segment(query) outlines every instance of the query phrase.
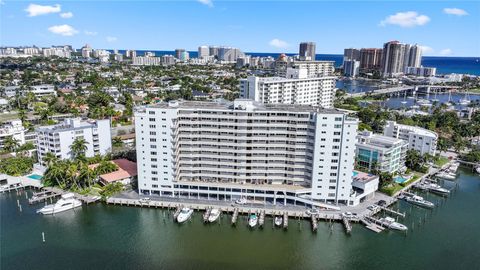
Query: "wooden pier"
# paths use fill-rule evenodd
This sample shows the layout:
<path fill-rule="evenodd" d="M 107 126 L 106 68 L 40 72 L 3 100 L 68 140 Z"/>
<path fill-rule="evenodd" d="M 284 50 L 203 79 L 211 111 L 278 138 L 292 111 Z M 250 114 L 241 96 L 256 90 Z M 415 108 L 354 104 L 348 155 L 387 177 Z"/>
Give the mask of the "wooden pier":
<path fill-rule="evenodd" d="M 265 219 L 265 210 L 261 211 L 260 210 L 259 225 L 261 227 L 263 227 Z"/>
<path fill-rule="evenodd" d="M 283 228 L 286 229 L 288 228 L 288 216 L 287 212 L 284 212 L 283 219 Z"/>
<path fill-rule="evenodd" d="M 318 226 L 318 220 L 315 215 L 312 215 L 311 218 L 312 226 L 312 230 L 313 232 L 317 232 Z"/>
<path fill-rule="evenodd" d="M 366 228 L 375 232 L 378 233 L 379 233 L 386 229 L 385 228 L 377 224 L 373 223 L 366 219 L 360 219 L 361 223 L 365 225 Z"/>
<path fill-rule="evenodd" d="M 343 224 L 345 228 L 345 231 L 349 234 L 351 233 L 352 229 L 352 227 L 348 218 L 344 216 L 342 218 Z"/>
<path fill-rule="evenodd" d="M 16 191 L 20 189 L 23 189 L 24 187 L 21 183 L 18 183 L 14 184 L 4 185 L 0 187 L 0 193 L 8 192 L 12 191 Z"/>
<path fill-rule="evenodd" d="M 233 225 L 235 225 L 238 218 L 239 213 L 239 209 L 237 208 L 235 208 L 232 216 L 231 223 Z"/>
<path fill-rule="evenodd" d="M 405 218 L 405 213 L 403 213 L 387 208 L 388 207 L 379 206 L 380 208 L 386 212 Z"/>
<path fill-rule="evenodd" d="M 212 208 L 210 207 L 206 209 L 203 215 L 203 222 L 206 223 L 207 223 L 212 210 Z"/>

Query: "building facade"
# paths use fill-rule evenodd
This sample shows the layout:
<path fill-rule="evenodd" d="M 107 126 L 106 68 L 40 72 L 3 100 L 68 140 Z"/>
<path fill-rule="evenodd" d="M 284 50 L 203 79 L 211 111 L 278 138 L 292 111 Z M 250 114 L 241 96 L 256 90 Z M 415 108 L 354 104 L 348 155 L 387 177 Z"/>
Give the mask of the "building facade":
<path fill-rule="evenodd" d="M 356 148 L 356 167 L 365 171 L 378 170 L 382 172 L 393 173 L 403 169 L 404 167 L 406 152 L 408 148 L 408 142 L 403 141 L 403 140 L 377 134 L 367 131 L 363 131 L 358 134 Z"/>
<path fill-rule="evenodd" d="M 271 104 L 290 104 L 309 105 L 332 109 L 333 105 L 335 92 L 335 77 L 330 76 L 298 79 L 296 78 L 269 77 L 260 77 L 250 76 L 245 79 L 240 79 L 240 98 L 251 99 L 259 102 Z"/>
<path fill-rule="evenodd" d="M 395 138 L 401 139 L 408 143 L 408 149 L 412 149 L 418 151 L 421 155 L 428 154 L 434 156 L 436 153 L 437 144 L 438 140 L 438 134 L 432 131 L 419 127 L 399 124 L 394 121 L 388 121 L 384 128 L 384 135 Z"/>
<path fill-rule="evenodd" d="M 300 60 L 309 61 L 314 61 L 316 58 L 316 43 L 314 42 L 301 42 L 299 46 L 299 56 Z"/>
<path fill-rule="evenodd" d="M 382 54 L 382 49 L 380 48 L 362 48 L 360 51 L 360 69 L 365 70 L 379 70 L 381 66 Z"/>
<path fill-rule="evenodd" d="M 355 77 L 359 75 L 360 66 L 360 62 L 356 60 L 348 59 L 350 60 L 346 60 L 343 62 L 344 76 L 351 77 Z"/>
<path fill-rule="evenodd" d="M 1 125 L 0 126 L 0 151 L 4 151 L 4 142 L 6 138 L 10 138 L 10 137 L 17 141 L 18 144 L 21 145 L 25 144 L 26 140 L 25 139 L 25 133 L 26 131 L 22 124 L 22 121 L 19 119 L 14 119 L 16 120 L 11 120 L 6 122 Z"/>
<path fill-rule="evenodd" d="M 74 157 L 70 148 L 76 138 L 81 138 L 85 139 L 87 143 L 86 145 L 87 149 L 85 153 L 85 157 L 92 157 L 97 154 L 104 155 L 111 151 L 111 140 L 110 119 L 101 120 L 83 121 L 78 118 L 74 119 L 65 119 L 63 123 L 51 126 L 44 126 L 36 128 L 37 140 L 37 150 L 39 162 L 44 165 L 43 159 L 48 152 L 55 154 L 60 159 L 70 159 Z"/>
<path fill-rule="evenodd" d="M 233 200 L 243 197 L 252 200 L 277 204 L 302 204 L 328 207 L 324 202 L 348 204 L 350 200 L 357 119 L 352 119 L 342 112 L 330 109 L 315 109 L 309 106 L 263 104 L 249 100 L 238 99 L 233 102 L 180 102 L 174 101 L 153 106 L 138 108 L 135 114 L 139 190 L 142 194 L 220 200 Z"/>

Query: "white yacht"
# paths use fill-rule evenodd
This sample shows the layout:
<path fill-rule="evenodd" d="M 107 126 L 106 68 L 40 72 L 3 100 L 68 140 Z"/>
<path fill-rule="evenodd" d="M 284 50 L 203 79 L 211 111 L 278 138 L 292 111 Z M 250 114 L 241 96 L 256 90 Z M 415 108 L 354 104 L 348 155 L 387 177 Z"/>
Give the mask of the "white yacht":
<path fill-rule="evenodd" d="M 450 194 L 450 191 L 444 188 L 437 184 L 433 183 L 429 183 L 428 185 L 427 183 L 427 189 L 432 192 L 435 193 L 442 195 L 446 195 Z"/>
<path fill-rule="evenodd" d="M 219 209 L 215 208 L 213 209 L 212 209 L 208 218 L 208 222 L 212 223 L 216 221 L 220 216 L 221 212 Z"/>
<path fill-rule="evenodd" d="M 386 216 L 388 217 L 382 218 L 381 217 L 380 222 L 385 226 L 391 229 L 403 231 L 405 231 L 409 229 L 404 225 L 400 223 L 396 222 L 394 218 L 390 217 Z"/>
<path fill-rule="evenodd" d="M 422 197 L 420 196 L 414 195 L 412 196 L 406 196 L 405 199 L 408 202 L 419 206 L 428 208 L 432 208 L 435 206 L 434 203 L 431 202 L 426 200 Z"/>
<path fill-rule="evenodd" d="M 248 222 L 250 227 L 252 228 L 256 226 L 258 222 L 258 218 L 256 214 L 251 214 L 249 218 L 249 221 Z"/>
<path fill-rule="evenodd" d="M 280 216 L 276 216 L 274 221 L 275 225 L 280 227 L 281 225 L 282 227 L 283 222 L 283 218 Z"/>
<path fill-rule="evenodd" d="M 193 213 L 193 209 L 187 208 L 182 208 L 178 216 L 177 217 L 177 221 L 178 223 L 182 223 L 186 221 L 190 218 Z"/>
<path fill-rule="evenodd" d="M 65 211 L 73 209 L 82 205 L 81 201 L 75 198 L 73 193 L 67 193 L 62 195 L 60 199 L 54 204 L 47 205 L 41 209 L 37 210 L 37 213 L 40 213 L 45 215 L 56 214 Z"/>
<path fill-rule="evenodd" d="M 446 172 L 440 172 L 435 175 L 435 176 L 442 179 L 450 180 L 454 180 L 456 177 L 456 176 L 450 173 Z"/>
<path fill-rule="evenodd" d="M 476 172 L 480 174 L 480 166 L 476 168 Z"/>

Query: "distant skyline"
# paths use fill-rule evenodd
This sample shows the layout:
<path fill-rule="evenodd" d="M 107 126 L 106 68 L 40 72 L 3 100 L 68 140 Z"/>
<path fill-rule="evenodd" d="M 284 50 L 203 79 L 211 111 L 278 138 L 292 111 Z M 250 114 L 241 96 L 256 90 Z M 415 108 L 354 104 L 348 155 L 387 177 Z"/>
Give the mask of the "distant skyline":
<path fill-rule="evenodd" d="M 0 0 L 0 46 L 14 46 L 35 45 L 39 46 L 70 45 L 79 48 L 87 43 L 94 48 L 115 49 L 158 50 L 172 51 L 176 48 L 183 48 L 195 52 L 200 45 L 221 45 L 237 47 L 246 52 L 289 53 L 298 53 L 298 44 L 303 41 L 316 41 L 316 54 L 342 54 L 344 48 L 381 47 L 386 41 L 397 40 L 407 43 L 416 43 L 423 46 L 425 56 L 480 56 L 480 3 L 473 1 L 358 1 L 237 1 L 217 1 L 213 0 L 169 1 L 156 0 L 136 1 L 115 0 L 87 1 L 25 1 Z"/>

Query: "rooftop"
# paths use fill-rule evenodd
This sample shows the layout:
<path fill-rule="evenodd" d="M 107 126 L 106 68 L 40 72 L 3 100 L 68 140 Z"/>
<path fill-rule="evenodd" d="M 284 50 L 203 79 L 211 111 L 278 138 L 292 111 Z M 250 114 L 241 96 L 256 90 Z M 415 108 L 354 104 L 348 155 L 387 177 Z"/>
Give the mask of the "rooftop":
<path fill-rule="evenodd" d="M 104 182 L 111 183 L 122 180 L 128 178 L 133 177 L 137 175 L 137 164 L 134 162 L 130 161 L 126 159 L 119 159 L 115 160 L 111 161 L 116 164 L 118 166 L 118 170 L 114 172 L 109 173 L 100 175 L 100 177 Z"/>

